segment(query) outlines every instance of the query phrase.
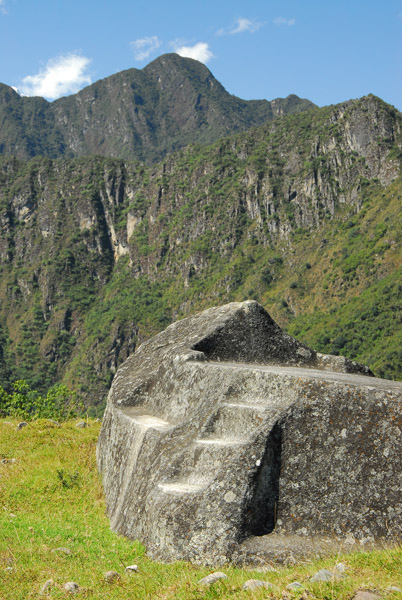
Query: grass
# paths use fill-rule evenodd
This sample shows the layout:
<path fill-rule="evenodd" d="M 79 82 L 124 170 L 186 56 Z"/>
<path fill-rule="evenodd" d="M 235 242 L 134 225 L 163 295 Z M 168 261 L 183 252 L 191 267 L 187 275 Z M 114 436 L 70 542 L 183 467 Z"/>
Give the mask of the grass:
<path fill-rule="evenodd" d="M 385 591 L 391 585 L 402 588 L 402 547 L 364 553 L 339 555 L 266 573 L 235 568 L 218 568 L 228 574 L 228 579 L 207 589 L 200 587 L 197 581 L 214 570 L 182 562 L 164 564 L 151 561 L 140 543 L 128 540 L 111 532 L 106 514 L 100 479 L 96 469 L 95 450 L 100 424 L 89 419 L 87 429 L 76 428 L 76 420 L 57 426 L 49 420 L 37 420 L 20 430 L 16 430 L 17 421 L 0 420 L 0 459 L 10 460 L 0 463 L 0 600 L 26 600 L 40 598 L 39 592 L 46 580 L 53 579 L 55 583 L 45 592 L 48 598 L 65 598 L 71 595 L 62 588 L 66 581 L 75 581 L 81 586 L 76 598 L 133 600 L 140 599 L 181 600 L 263 598 L 313 598 L 329 600 L 347 600 L 359 589 L 376 589 L 382 591 L 382 597 L 393 599 L 402 598 L 402 593 Z M 337 562 L 343 562 L 347 568 L 345 577 L 339 581 L 324 583 L 310 583 L 309 578 L 321 568 L 333 569 Z M 243 591 L 242 584 L 250 578 L 267 580 L 275 586 L 271 590 Z M 121 574 L 121 579 L 113 583 L 106 582 L 104 574 L 112 569 Z M 286 590 L 286 585 L 297 580 L 305 587 L 297 592 Z M 138 573 L 126 575 L 125 566 L 138 564 Z M 65 552 L 56 548 L 67 548 L 71 553 Z"/>

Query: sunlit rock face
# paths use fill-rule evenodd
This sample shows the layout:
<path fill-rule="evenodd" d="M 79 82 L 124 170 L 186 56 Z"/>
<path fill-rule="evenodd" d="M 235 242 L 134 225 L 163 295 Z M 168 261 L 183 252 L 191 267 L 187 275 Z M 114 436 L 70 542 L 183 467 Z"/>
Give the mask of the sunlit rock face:
<path fill-rule="evenodd" d="M 313 538 L 325 534 L 337 539 L 382 540 L 397 536 L 401 523 L 401 383 L 373 378 L 367 368 L 342 358 L 319 355 L 282 331 L 259 304 L 249 301 L 210 309 L 174 324 L 144 344 L 118 370 L 111 389 L 97 449 L 98 464 L 102 475 L 111 525 L 114 530 L 144 543 L 151 557 L 167 561 L 181 559 L 202 563 L 221 563 L 253 556 L 253 540 L 272 539 L 282 536 Z"/>

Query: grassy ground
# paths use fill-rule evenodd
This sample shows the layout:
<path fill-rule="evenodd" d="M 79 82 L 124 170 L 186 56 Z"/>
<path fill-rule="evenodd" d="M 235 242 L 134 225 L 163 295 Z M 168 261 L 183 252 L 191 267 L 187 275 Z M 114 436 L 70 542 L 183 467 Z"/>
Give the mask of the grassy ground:
<path fill-rule="evenodd" d="M 42 420 L 34 421 L 21 430 L 16 430 L 17 421 L 1 420 L 0 425 L 0 544 L 0 600 L 24 600 L 40 598 L 39 592 L 46 581 L 53 578 L 54 584 L 45 592 L 48 598 L 64 598 L 71 595 L 63 589 L 64 582 L 73 581 L 79 584 L 78 598 L 133 600 L 144 598 L 190 600 L 213 599 L 270 598 L 344 600 L 351 598 L 357 589 L 375 589 L 382 592 L 381 597 L 395 599 L 402 598 L 402 592 L 385 591 L 388 586 L 402 587 L 402 548 L 348 555 L 338 555 L 322 560 L 264 573 L 227 567 L 221 569 L 229 578 L 207 589 L 200 587 L 197 581 L 214 570 L 180 562 L 166 565 L 148 560 L 143 546 L 112 533 L 106 516 L 102 490 L 95 462 L 95 450 L 100 424 L 89 420 L 87 429 L 76 428 L 76 422 L 66 423 L 59 427 L 50 421 Z M 346 565 L 345 577 L 337 582 L 311 583 L 308 579 L 321 568 L 333 569 L 339 561 Z M 251 578 L 267 580 L 275 586 L 270 590 L 242 591 L 243 582 Z M 105 572 L 115 569 L 122 578 L 112 583 L 105 581 Z M 305 587 L 295 593 L 287 590 L 286 585 L 297 580 Z M 125 566 L 138 564 L 138 572 L 128 576 Z"/>

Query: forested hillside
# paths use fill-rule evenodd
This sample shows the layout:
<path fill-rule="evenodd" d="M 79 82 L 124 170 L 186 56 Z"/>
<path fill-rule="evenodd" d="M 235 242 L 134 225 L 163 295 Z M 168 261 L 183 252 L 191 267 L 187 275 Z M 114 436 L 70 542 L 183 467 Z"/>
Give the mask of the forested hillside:
<path fill-rule="evenodd" d="M 115 370 L 136 345 L 176 319 L 212 305 L 251 298 L 259 300 L 282 327 L 320 351 L 343 354 L 369 365 L 377 376 L 402 378 L 401 278 L 402 196 L 401 166 L 402 146 L 400 113 L 372 95 L 359 100 L 285 116 L 207 146 L 191 145 L 153 165 L 119 159 L 99 157 L 56 159 L 37 157 L 27 161 L 3 155 L 0 161 L 0 258 L 1 384 L 6 387 L 15 379 L 25 379 L 38 389 L 46 390 L 54 382 L 62 381 L 75 388 L 96 411 L 100 410 Z"/>

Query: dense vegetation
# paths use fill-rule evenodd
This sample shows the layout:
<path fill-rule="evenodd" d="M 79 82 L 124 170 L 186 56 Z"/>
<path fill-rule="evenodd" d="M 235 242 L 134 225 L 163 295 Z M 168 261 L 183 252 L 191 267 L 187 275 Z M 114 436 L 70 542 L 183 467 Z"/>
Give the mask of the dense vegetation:
<path fill-rule="evenodd" d="M 402 594 L 386 589 L 392 586 L 402 588 L 401 570 L 402 552 L 400 547 L 343 555 L 341 547 L 335 543 L 332 557 L 289 567 L 279 567 L 273 572 L 247 570 L 229 566 L 222 568 L 229 578 L 209 588 L 198 586 L 198 581 L 213 570 L 181 562 L 166 565 L 149 560 L 141 543 L 131 541 L 111 532 L 106 514 L 100 480 L 95 463 L 95 447 L 100 425 L 88 419 L 86 428 L 77 428 L 74 421 L 60 426 L 42 418 L 16 432 L 17 421 L 0 421 L 1 446 L 0 451 L 0 499 L 2 507 L 0 518 L 0 597 L 4 600 L 28 600 L 42 597 L 39 592 L 46 581 L 53 579 L 43 598 L 64 598 L 68 596 L 62 585 L 72 581 L 80 585 L 79 598 L 133 600 L 149 598 L 182 600 L 268 598 L 290 600 L 304 598 L 349 600 L 358 589 L 377 589 L 383 599 L 397 600 Z M 346 570 L 342 579 L 326 582 L 309 582 L 310 577 L 322 568 L 331 569 L 342 562 Z M 244 582 L 252 578 L 268 581 L 273 587 L 252 592 L 241 589 Z M 105 581 L 105 572 L 115 570 L 121 577 L 111 582 Z M 299 581 L 303 587 L 293 591 L 287 589 L 287 584 Z M 135 563 L 139 570 L 130 575 L 124 568 Z"/>
<path fill-rule="evenodd" d="M 368 364 L 378 376 L 402 378 L 401 347 L 401 115 L 376 97 L 368 98 L 279 118 L 263 126 L 219 141 L 210 146 L 190 146 L 154 165 L 95 157 L 55 160 L 37 157 L 27 162 L 8 157 L 0 159 L 0 382 L 7 393 L 12 393 L 12 381 L 24 380 L 43 397 L 59 381 L 76 390 L 93 412 L 100 413 L 115 369 L 138 344 L 176 319 L 212 305 L 250 298 L 260 301 L 282 327 L 320 351 L 341 354 Z"/>

